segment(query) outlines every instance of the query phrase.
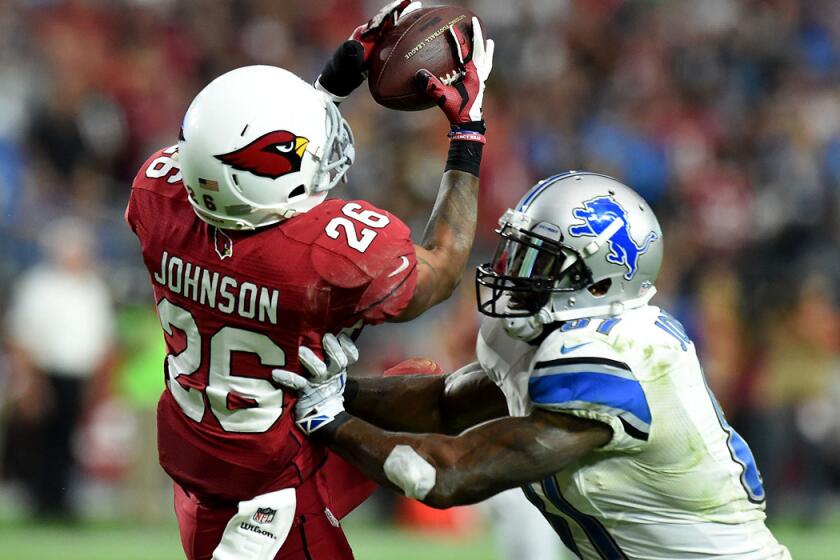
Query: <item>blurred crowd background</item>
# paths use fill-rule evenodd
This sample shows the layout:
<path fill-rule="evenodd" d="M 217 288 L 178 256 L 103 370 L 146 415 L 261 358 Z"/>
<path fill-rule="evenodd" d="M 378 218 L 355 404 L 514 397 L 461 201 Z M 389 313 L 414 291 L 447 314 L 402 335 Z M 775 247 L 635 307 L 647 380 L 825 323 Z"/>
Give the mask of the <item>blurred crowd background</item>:
<path fill-rule="evenodd" d="M 770 515 L 782 511 L 818 523 L 837 490 L 840 467 L 840 148 L 840 3 L 835 0 L 474 0 L 453 2 L 473 8 L 498 46 L 485 104 L 489 139 L 484 157 L 476 263 L 492 254 L 496 219 L 539 178 L 572 168 L 612 174 L 637 189 L 655 207 L 665 233 L 665 262 L 656 303 L 673 311 L 696 341 L 708 379 L 730 420 L 752 446 L 768 487 Z M 115 511 L 136 519 L 169 516 L 165 479 L 156 466 L 153 411 L 162 383 L 163 344 L 138 246 L 122 219 L 130 183 L 140 164 L 156 149 L 175 143 L 181 118 L 191 98 L 213 77 L 237 66 L 257 63 L 283 66 L 312 81 L 337 44 L 380 7 L 383 0 L 321 0 L 314 2 L 270 0 L 0 0 L 0 307 L 5 345 L 0 353 L 0 501 L 41 513 Z M 446 124 L 439 112 L 397 113 L 377 106 L 363 88 L 341 108 L 357 136 L 357 162 L 335 196 L 367 199 L 403 218 L 419 237 L 435 197 L 447 147 Z M 365 370 L 374 373 L 408 356 L 427 355 L 449 369 L 470 360 L 478 320 L 470 270 L 458 295 L 422 320 L 396 327 L 369 329 L 361 339 Z M 55 503 L 56 483 L 72 487 L 70 504 Z M 54 480 L 62 465 L 69 465 L 68 480 Z"/>

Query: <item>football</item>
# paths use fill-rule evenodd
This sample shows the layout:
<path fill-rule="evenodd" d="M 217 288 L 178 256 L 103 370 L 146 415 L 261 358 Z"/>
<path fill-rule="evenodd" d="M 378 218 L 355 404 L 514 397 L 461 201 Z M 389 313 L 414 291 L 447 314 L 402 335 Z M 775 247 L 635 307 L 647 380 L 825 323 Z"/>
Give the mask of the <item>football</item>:
<path fill-rule="evenodd" d="M 432 360 L 424 358 L 410 358 L 399 363 L 389 368 L 383 372 L 383 376 L 418 375 L 430 375 L 443 374 L 444 370 L 437 363 Z"/>
<path fill-rule="evenodd" d="M 415 111 L 429 108 L 435 104 L 419 92 L 415 80 L 416 71 L 426 69 L 446 83 L 451 83 L 461 78 L 460 65 L 449 28 L 456 25 L 466 38 L 471 37 L 471 32 L 473 13 L 461 7 L 452 6 L 425 7 L 409 14 L 399 24 L 386 32 L 371 55 L 368 78 L 370 91 L 375 101 L 388 108 L 406 111 Z"/>

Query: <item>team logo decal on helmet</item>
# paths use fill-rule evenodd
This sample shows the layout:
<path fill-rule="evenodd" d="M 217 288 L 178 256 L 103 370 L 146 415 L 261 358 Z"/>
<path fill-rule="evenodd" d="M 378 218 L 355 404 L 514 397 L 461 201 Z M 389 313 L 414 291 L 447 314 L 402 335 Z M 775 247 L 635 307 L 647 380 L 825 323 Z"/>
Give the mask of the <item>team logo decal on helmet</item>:
<path fill-rule="evenodd" d="M 290 173 L 300 171 L 302 158 L 308 144 L 308 139 L 285 130 L 279 130 L 266 133 L 245 146 L 229 153 L 213 156 L 236 170 L 246 171 L 258 176 L 274 179 Z"/>
<path fill-rule="evenodd" d="M 605 236 L 611 250 L 606 257 L 608 262 L 626 267 L 627 271 L 624 275 L 624 279 L 631 280 L 637 271 L 639 256 L 647 252 L 651 243 L 659 238 L 655 232 L 650 231 L 641 245 L 637 245 L 630 233 L 626 210 L 610 196 L 599 196 L 584 202 L 582 207 L 575 208 L 573 214 L 575 218 L 583 220 L 583 223 L 570 225 L 569 234 L 575 237 L 589 236 L 594 237 Z"/>

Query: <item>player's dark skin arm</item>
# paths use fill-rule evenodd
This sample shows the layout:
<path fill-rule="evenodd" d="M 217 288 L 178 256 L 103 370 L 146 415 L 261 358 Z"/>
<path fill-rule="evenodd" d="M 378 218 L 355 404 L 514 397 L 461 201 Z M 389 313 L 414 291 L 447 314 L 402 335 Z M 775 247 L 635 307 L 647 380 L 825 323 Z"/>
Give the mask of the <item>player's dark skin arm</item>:
<path fill-rule="evenodd" d="M 507 415 L 507 406 L 502 392 L 486 375 L 477 363 L 473 363 L 450 375 L 413 375 L 350 379 L 345 394 L 345 406 L 350 413 L 385 429 L 417 433 L 426 432 L 448 434 L 456 434 L 485 421 Z"/>
<path fill-rule="evenodd" d="M 420 245 L 415 245 L 417 260 L 417 283 L 410 304 L 392 321 L 399 322 L 411 320 L 450 296 L 460 281 L 472 247 L 476 227 L 479 178 L 473 174 L 456 170 L 449 170 L 444 173 L 436 201 Z"/>
<path fill-rule="evenodd" d="M 386 476 L 383 469 L 384 462 L 396 445 L 409 445 L 436 469 L 435 484 L 422 501 L 432 507 L 443 508 L 474 503 L 504 490 L 540 480 L 562 469 L 611 440 L 611 430 L 606 424 L 537 409 L 528 417 L 509 417 L 487 422 L 457 436 L 430 434 L 412 434 L 388 432 L 353 416 L 336 429 L 322 434 L 328 446 L 371 478 L 382 484 L 399 490 Z"/>

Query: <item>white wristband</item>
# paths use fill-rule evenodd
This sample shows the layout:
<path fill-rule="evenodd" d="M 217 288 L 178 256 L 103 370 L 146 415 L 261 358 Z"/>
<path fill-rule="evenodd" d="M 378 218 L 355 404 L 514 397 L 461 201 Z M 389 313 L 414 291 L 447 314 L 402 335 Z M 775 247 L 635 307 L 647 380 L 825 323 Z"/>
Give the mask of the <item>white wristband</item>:
<path fill-rule="evenodd" d="M 419 500 L 424 500 L 436 483 L 436 469 L 411 447 L 407 445 L 396 445 L 388 456 L 383 466 L 384 472 L 389 481 L 401 489 L 407 497 Z"/>

